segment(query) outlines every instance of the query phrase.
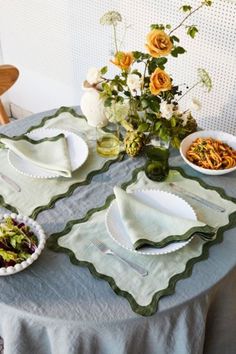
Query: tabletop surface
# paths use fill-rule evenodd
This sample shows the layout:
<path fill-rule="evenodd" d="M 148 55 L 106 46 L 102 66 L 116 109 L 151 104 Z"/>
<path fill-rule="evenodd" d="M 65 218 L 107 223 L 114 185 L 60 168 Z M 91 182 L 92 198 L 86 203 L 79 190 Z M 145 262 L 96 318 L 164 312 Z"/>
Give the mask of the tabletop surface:
<path fill-rule="evenodd" d="M 0 283 L 0 311 L 6 311 L 19 314 L 19 316 L 34 318 L 40 321 L 59 321 L 83 328 L 97 324 L 103 327 L 109 324 L 109 328 L 125 321 L 155 321 L 161 314 L 200 296 L 214 286 L 230 272 L 235 270 L 236 260 L 236 245 L 235 228 L 225 232 L 223 242 L 210 248 L 208 259 L 194 265 L 192 276 L 177 283 L 174 295 L 164 297 L 160 300 L 157 313 L 147 319 L 134 313 L 126 299 L 116 295 L 105 281 L 94 278 L 86 268 L 72 265 L 67 255 L 60 253 L 54 253 L 46 248 L 40 256 L 38 260 L 27 269 L 13 276 L 2 277 Z M 144 164 L 141 157 L 136 159 L 128 159 L 122 162 L 122 169 L 119 162 L 112 165 L 108 171 L 93 178 L 91 184 L 79 187 L 74 192 L 72 196 L 59 200 L 53 208 L 40 213 L 36 219 L 43 227 L 47 235 L 61 231 L 65 226 L 68 220 L 82 218 L 91 207 L 102 205 L 112 192 L 113 187 L 122 179 L 126 180 L 131 174 L 133 169 Z M 181 166 L 190 175 L 199 177 L 210 185 L 222 187 L 228 195 L 236 198 L 236 172 L 220 176 L 210 176 L 202 175 L 190 169 L 183 161 L 178 153 L 174 152 L 169 163 L 174 166 Z M 44 116 L 51 114 L 55 111 L 51 111 L 33 115 L 21 121 L 14 122 L 1 128 L 0 132 L 11 136 L 23 133 L 33 124 L 40 122 Z"/>

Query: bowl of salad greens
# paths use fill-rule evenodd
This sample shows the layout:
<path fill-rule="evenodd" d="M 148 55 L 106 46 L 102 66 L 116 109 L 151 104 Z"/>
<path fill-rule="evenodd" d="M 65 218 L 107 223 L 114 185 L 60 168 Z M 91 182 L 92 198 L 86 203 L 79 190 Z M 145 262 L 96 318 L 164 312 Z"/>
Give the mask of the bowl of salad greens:
<path fill-rule="evenodd" d="M 38 223 L 29 217 L 18 214 L 12 213 L 10 214 L 0 214 L 0 276 L 11 275 L 23 270 L 34 262 L 39 256 L 45 246 L 46 238 L 44 231 Z"/>

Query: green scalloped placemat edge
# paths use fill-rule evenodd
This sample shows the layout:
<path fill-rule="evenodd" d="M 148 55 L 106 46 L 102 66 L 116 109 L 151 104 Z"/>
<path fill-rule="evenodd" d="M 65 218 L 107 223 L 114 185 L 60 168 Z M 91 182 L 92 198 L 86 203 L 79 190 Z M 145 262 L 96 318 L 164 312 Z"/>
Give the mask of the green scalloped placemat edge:
<path fill-rule="evenodd" d="M 87 185 L 91 182 L 92 178 L 96 175 L 101 174 L 109 170 L 109 169 L 112 164 L 122 160 L 124 157 L 124 152 L 121 152 L 116 159 L 111 160 L 107 160 L 104 164 L 101 169 L 96 170 L 89 173 L 84 181 L 75 183 L 70 186 L 66 192 L 52 197 L 48 204 L 40 206 L 34 209 L 30 216 L 31 218 L 36 219 L 39 213 L 46 210 L 53 208 L 58 200 L 62 199 L 62 198 L 71 196 L 77 187 Z M 28 133 L 36 129 L 43 127 L 46 122 L 47 121 L 58 116 L 62 113 L 67 112 L 73 115 L 75 118 L 86 119 L 84 116 L 77 114 L 73 108 L 67 107 L 62 107 L 57 110 L 54 114 L 49 116 L 45 116 L 40 123 L 29 128 L 25 133 Z M 1 206 L 15 213 L 18 213 L 18 210 L 12 205 L 6 203 L 2 195 L 0 195 L 0 206 Z M 26 134 L 11 137 L 11 139 L 15 140 L 24 139 Z M 2 137 L 7 137 L 9 136 L 2 135 Z M 1 138 L 1 133 L 0 136 Z"/>
<path fill-rule="evenodd" d="M 38 140 L 34 140 L 28 137 L 29 136 L 21 135 L 13 137 L 10 137 L 6 135 L 2 134 L 0 134 L 0 139 L 2 138 L 17 141 L 22 140 L 30 143 L 34 145 L 36 145 L 46 141 L 53 142 L 58 140 L 65 136 L 61 133 L 57 135 L 56 136 L 43 138 Z"/>
<path fill-rule="evenodd" d="M 87 267 L 92 275 L 100 279 L 105 280 L 109 283 L 110 286 L 116 294 L 127 299 L 133 311 L 138 314 L 144 316 L 151 316 L 158 310 L 158 303 L 161 297 L 174 294 L 176 283 L 180 280 L 188 277 L 192 274 L 193 266 L 197 263 L 208 258 L 210 247 L 223 241 L 223 233 L 228 230 L 236 226 L 236 212 L 229 215 L 229 222 L 227 225 L 223 226 L 218 229 L 216 238 L 212 241 L 207 241 L 203 246 L 201 255 L 197 257 L 190 259 L 186 264 L 185 270 L 181 273 L 177 274 L 170 278 L 169 283 L 167 288 L 155 293 L 149 305 L 145 306 L 141 306 L 137 303 L 132 295 L 126 291 L 121 290 L 116 284 L 113 278 L 104 274 L 97 272 L 93 264 L 86 261 L 81 261 L 77 259 L 73 251 L 58 245 L 57 240 L 68 233 L 75 224 L 86 222 L 94 213 L 106 209 L 115 197 L 113 193 L 106 200 L 104 205 L 98 208 L 90 209 L 83 218 L 69 221 L 62 231 L 51 235 L 47 241 L 47 247 L 54 252 L 63 253 L 68 255 L 72 264 L 79 266 Z M 171 167 L 171 170 L 177 170 L 183 177 L 197 181 L 204 188 L 217 191 L 221 197 L 236 203 L 236 199 L 226 195 L 226 194 L 222 188 L 209 185 L 197 177 L 189 176 L 181 167 Z M 130 181 L 123 183 L 121 187 L 125 189 L 131 184 L 137 180 L 138 173 L 143 170 L 143 167 L 139 167 L 133 171 L 132 177 Z"/>
<path fill-rule="evenodd" d="M 35 208 L 31 215 L 30 216 L 31 218 L 36 219 L 39 213 L 46 210 L 50 209 L 54 207 L 56 202 L 61 199 L 67 197 L 71 196 L 77 187 L 90 184 L 91 181 L 94 176 L 97 175 L 101 174 L 109 170 L 109 169 L 112 164 L 122 160 L 124 156 L 124 154 L 119 154 L 118 158 L 117 158 L 113 160 L 106 161 L 106 162 L 101 169 L 92 171 L 88 174 L 85 180 L 81 182 L 77 182 L 71 185 L 66 192 L 52 197 L 48 204 Z"/>
<path fill-rule="evenodd" d="M 69 113 L 75 117 L 76 118 L 78 118 L 86 120 L 85 116 L 81 115 L 78 114 L 73 108 L 62 106 L 52 115 L 46 116 L 42 119 L 40 123 L 32 126 L 27 130 L 27 133 L 31 132 L 33 130 L 43 127 L 46 122 L 47 121 L 51 119 L 55 118 L 61 114 L 62 113 Z"/>

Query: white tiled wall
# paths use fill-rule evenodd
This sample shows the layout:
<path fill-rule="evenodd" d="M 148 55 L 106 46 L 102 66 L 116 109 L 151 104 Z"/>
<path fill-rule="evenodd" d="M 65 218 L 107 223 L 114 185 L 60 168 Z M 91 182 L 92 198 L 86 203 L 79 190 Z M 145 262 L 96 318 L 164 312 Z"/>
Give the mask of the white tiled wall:
<path fill-rule="evenodd" d="M 19 67 L 21 74 L 20 79 L 10 93 L 11 100 L 18 105 L 35 112 L 65 105 L 78 105 L 82 93 L 81 84 L 85 77 L 87 69 L 91 66 L 103 66 L 109 63 L 112 39 L 111 34 L 111 28 L 99 25 L 99 20 L 103 13 L 109 10 L 118 10 L 123 16 L 127 24 L 132 25 L 127 31 L 124 49 L 129 50 L 144 50 L 145 37 L 151 23 L 170 23 L 174 25 L 179 23 L 182 17 L 178 10 L 185 1 L 181 0 L 76 0 L 0 0 L 0 29 L 4 62 L 11 63 Z M 206 8 L 195 15 L 189 23 L 198 25 L 200 31 L 195 40 L 186 37 L 181 29 L 178 33 L 183 40 L 182 44 L 189 52 L 178 59 L 170 58 L 166 69 L 172 76 L 177 84 L 185 82 L 191 85 L 196 81 L 196 68 L 203 67 L 211 73 L 214 87 L 211 93 L 207 94 L 201 88 L 197 88 L 189 98 L 193 96 L 199 98 L 203 105 L 202 111 L 196 114 L 199 124 L 206 128 L 221 129 L 236 134 L 236 75 L 235 71 L 236 63 L 236 0 L 215 0 L 212 8 Z M 185 2 L 197 7 L 201 0 L 190 0 Z"/>

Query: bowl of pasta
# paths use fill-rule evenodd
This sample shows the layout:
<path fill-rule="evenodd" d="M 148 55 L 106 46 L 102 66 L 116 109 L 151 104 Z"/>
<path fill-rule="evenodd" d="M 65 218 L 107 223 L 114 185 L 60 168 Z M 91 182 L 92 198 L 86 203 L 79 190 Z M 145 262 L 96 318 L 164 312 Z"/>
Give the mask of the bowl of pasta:
<path fill-rule="evenodd" d="M 185 162 L 194 169 L 204 174 L 213 175 L 220 175 L 228 173 L 236 170 L 236 137 L 228 133 L 220 131 L 210 130 L 205 131 L 200 131 L 193 133 L 189 135 L 181 142 L 180 149 L 180 153 Z"/>

